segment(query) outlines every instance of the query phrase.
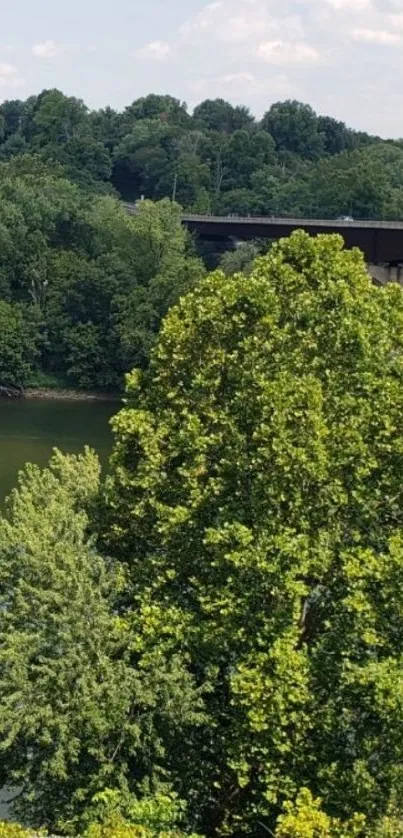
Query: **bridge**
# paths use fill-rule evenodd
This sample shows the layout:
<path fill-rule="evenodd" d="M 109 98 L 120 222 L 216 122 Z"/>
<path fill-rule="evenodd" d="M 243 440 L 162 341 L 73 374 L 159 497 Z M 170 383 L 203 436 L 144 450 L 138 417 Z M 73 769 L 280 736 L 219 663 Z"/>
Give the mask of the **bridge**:
<path fill-rule="evenodd" d="M 403 279 L 403 245 L 403 221 L 397 221 L 288 218 L 277 217 L 196 215 L 184 213 L 182 217 L 183 224 L 200 239 L 221 241 L 263 239 L 273 240 L 288 236 L 293 230 L 302 229 L 314 236 L 323 233 L 339 233 L 343 238 L 347 248 L 358 247 L 363 253 L 375 281 L 382 283 L 390 279 L 397 281 Z M 124 204 L 129 213 L 137 213 L 136 204 Z M 372 266 L 377 266 L 377 270 L 372 270 Z"/>
<path fill-rule="evenodd" d="M 203 239 L 227 239 L 234 238 L 242 240 L 255 239 L 276 239 L 287 236 L 294 230 L 302 229 L 313 235 L 321 233 L 341 233 L 347 247 L 357 247 L 364 253 L 367 263 L 395 265 L 403 262 L 403 221 L 366 221 L 267 217 L 225 217 L 184 214 L 182 219 L 187 228 Z"/>

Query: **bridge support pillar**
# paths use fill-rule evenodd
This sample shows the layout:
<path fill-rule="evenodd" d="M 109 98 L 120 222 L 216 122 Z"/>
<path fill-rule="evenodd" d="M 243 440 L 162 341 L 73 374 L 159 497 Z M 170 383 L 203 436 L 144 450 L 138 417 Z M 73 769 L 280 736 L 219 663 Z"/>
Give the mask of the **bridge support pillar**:
<path fill-rule="evenodd" d="M 377 285 L 385 285 L 386 283 L 393 282 L 403 286 L 403 265 L 394 266 L 392 265 L 379 265 L 369 264 L 366 266 L 371 277 Z"/>

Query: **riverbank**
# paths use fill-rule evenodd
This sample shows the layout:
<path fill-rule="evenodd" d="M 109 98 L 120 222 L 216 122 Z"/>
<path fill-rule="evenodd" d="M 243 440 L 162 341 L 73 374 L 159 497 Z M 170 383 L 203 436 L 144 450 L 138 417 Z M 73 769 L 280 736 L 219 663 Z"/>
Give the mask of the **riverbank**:
<path fill-rule="evenodd" d="M 122 395 L 118 393 L 110 393 L 64 389 L 40 388 L 28 388 L 22 393 L 22 398 L 27 399 L 59 400 L 87 402 L 108 402 L 119 403 L 122 399 Z"/>

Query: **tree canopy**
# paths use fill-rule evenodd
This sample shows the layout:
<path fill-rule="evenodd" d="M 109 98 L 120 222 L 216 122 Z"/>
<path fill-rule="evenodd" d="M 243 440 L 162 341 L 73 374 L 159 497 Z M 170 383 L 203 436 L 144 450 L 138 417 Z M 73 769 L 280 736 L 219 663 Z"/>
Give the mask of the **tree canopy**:
<path fill-rule="evenodd" d="M 81 100 L 51 88 L 25 100 L 4 101 L 0 106 L 0 298 L 7 321 L 2 339 L 4 361 L 0 366 L 0 386 L 46 385 L 112 391 L 122 390 L 124 375 L 134 366 L 145 367 L 161 320 L 171 304 L 198 282 L 205 269 L 196 252 L 202 253 L 207 267 L 215 267 L 220 259 L 216 245 L 194 241 L 180 228 L 180 207 L 199 213 L 337 217 L 344 214 L 369 218 L 400 218 L 403 212 L 403 150 L 401 141 L 385 141 L 352 130 L 328 116 L 318 116 L 310 106 L 296 101 L 274 102 L 259 121 L 247 109 L 219 99 L 202 101 L 192 113 L 175 97 L 150 94 L 131 103 L 120 113 L 110 107 L 93 112 Z M 126 218 L 120 199 L 141 200 L 138 217 Z M 232 271 L 231 264 L 248 265 L 230 252 L 225 271 Z"/>
<path fill-rule="evenodd" d="M 114 447 L 107 478 L 101 478 L 97 456 L 90 450 L 72 457 L 55 452 L 47 468 L 26 466 L 0 520 L 0 784 L 15 789 L 14 813 L 24 824 L 87 838 L 263 838 L 399 838 L 403 821 L 403 704 L 402 653 L 403 599 L 403 290 L 396 283 L 380 289 L 372 285 L 359 250 L 345 251 L 341 237 L 297 233 L 273 245 L 254 242 L 210 258 L 220 269 L 209 274 L 181 222 L 181 206 L 202 213 L 256 212 L 332 216 L 345 213 L 383 218 L 401 217 L 403 209 L 402 145 L 357 132 L 299 102 L 274 103 L 259 122 L 247 110 L 219 99 L 200 103 L 191 115 L 185 104 L 168 95 L 144 96 L 119 113 L 110 108 L 91 112 L 82 101 L 52 89 L 26 100 L 0 104 L 0 386 L 52 383 L 117 391 L 128 373 L 124 407 L 113 420 Z M 0 838 L 24 838 L 23 828 L 0 825 Z M 141 198 L 136 215 L 128 215 L 119 198 Z"/>
<path fill-rule="evenodd" d="M 169 95 L 148 95 L 136 100 L 119 113 L 110 107 L 91 112 L 81 100 L 51 88 L 25 101 L 8 101 L 0 105 L 0 160 L 9 160 L 27 153 L 36 153 L 51 164 L 59 163 L 67 177 L 87 191 L 98 193 L 114 193 L 133 201 L 143 196 L 153 200 L 174 196 L 187 209 L 203 212 L 313 215 L 318 212 L 327 217 L 335 214 L 398 219 L 402 215 L 403 190 L 395 178 L 396 168 L 402 168 L 402 146 L 400 141 L 386 141 L 352 129 L 330 116 L 317 115 L 310 105 L 296 101 L 274 102 L 259 121 L 246 107 L 236 106 L 222 99 L 204 100 L 189 114 L 186 104 Z M 331 168 L 323 171 L 322 162 L 329 162 Z"/>
<path fill-rule="evenodd" d="M 261 835 L 259 823 L 272 831 L 282 803 L 306 786 L 325 800 L 329 813 L 344 820 L 357 810 L 373 821 L 402 799 L 401 633 L 403 576 L 401 471 L 403 390 L 403 293 L 397 285 L 380 290 L 372 286 L 359 251 L 344 251 L 339 236 L 311 238 L 297 232 L 257 260 L 250 276 L 212 274 L 167 314 L 147 374 L 129 377 L 128 404 L 114 421 L 116 442 L 103 519 L 103 548 L 128 565 L 136 610 L 141 608 L 144 635 L 168 660 L 179 648 L 188 654 L 190 671 L 205 690 L 206 726 L 194 732 L 179 754 L 167 756 L 167 766 L 181 796 L 192 800 L 202 831 L 233 835 Z"/>
<path fill-rule="evenodd" d="M 85 812 L 114 814 L 112 789 L 122 797 L 120 812 L 140 824 L 160 821 L 162 830 L 165 817 L 172 825 L 181 815 L 182 805 L 163 791 L 164 776 L 160 768 L 162 750 L 184 733 L 188 725 L 198 723 L 200 701 L 191 676 L 182 666 L 179 654 L 167 664 L 150 653 L 136 656 L 134 623 L 118 612 L 117 603 L 126 590 L 124 569 L 97 553 L 94 536 L 88 532 L 92 509 L 99 487 L 99 463 L 94 453 L 88 450 L 81 457 L 55 452 L 47 469 L 27 466 L 9 500 L 6 517 L 0 520 L 0 747 L 1 751 L 0 784 L 22 789 L 16 799 L 17 813 L 29 824 L 70 832 L 86 825 L 90 816 Z M 146 818 L 148 806 L 141 808 L 134 795 L 151 783 L 162 788 Z M 102 799 L 96 795 L 109 789 Z"/>
<path fill-rule="evenodd" d="M 124 374 L 134 366 L 145 365 L 161 319 L 172 304 L 202 276 L 203 268 L 181 223 L 179 207 L 167 200 L 157 203 L 143 202 L 137 217 L 129 216 L 113 196 L 92 196 L 67 179 L 60 168 L 51 168 L 38 157 L 24 156 L 0 166 L 0 318 L 3 324 L 0 340 L 0 384 L 33 384 L 43 374 L 74 387 L 117 390 L 122 387 Z"/>

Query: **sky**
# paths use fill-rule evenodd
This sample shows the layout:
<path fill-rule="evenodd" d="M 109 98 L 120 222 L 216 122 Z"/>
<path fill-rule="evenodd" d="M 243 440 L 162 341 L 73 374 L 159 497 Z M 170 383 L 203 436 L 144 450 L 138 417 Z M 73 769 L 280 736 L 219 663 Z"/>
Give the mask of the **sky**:
<path fill-rule="evenodd" d="M 2 4 L 0 34 L 0 99 L 24 98 L 45 88 L 57 87 L 67 94 L 81 97 L 92 109 L 109 105 L 120 109 L 146 93 L 168 93 L 187 103 L 191 110 L 202 99 L 222 97 L 235 104 L 246 104 L 257 117 L 262 115 L 273 102 L 290 98 L 309 103 L 316 111 L 342 120 L 352 127 L 386 137 L 403 137 L 403 0 L 217 0 L 207 3 L 202 0 L 81 0 L 59 3 L 54 0 L 15 0 Z"/>

